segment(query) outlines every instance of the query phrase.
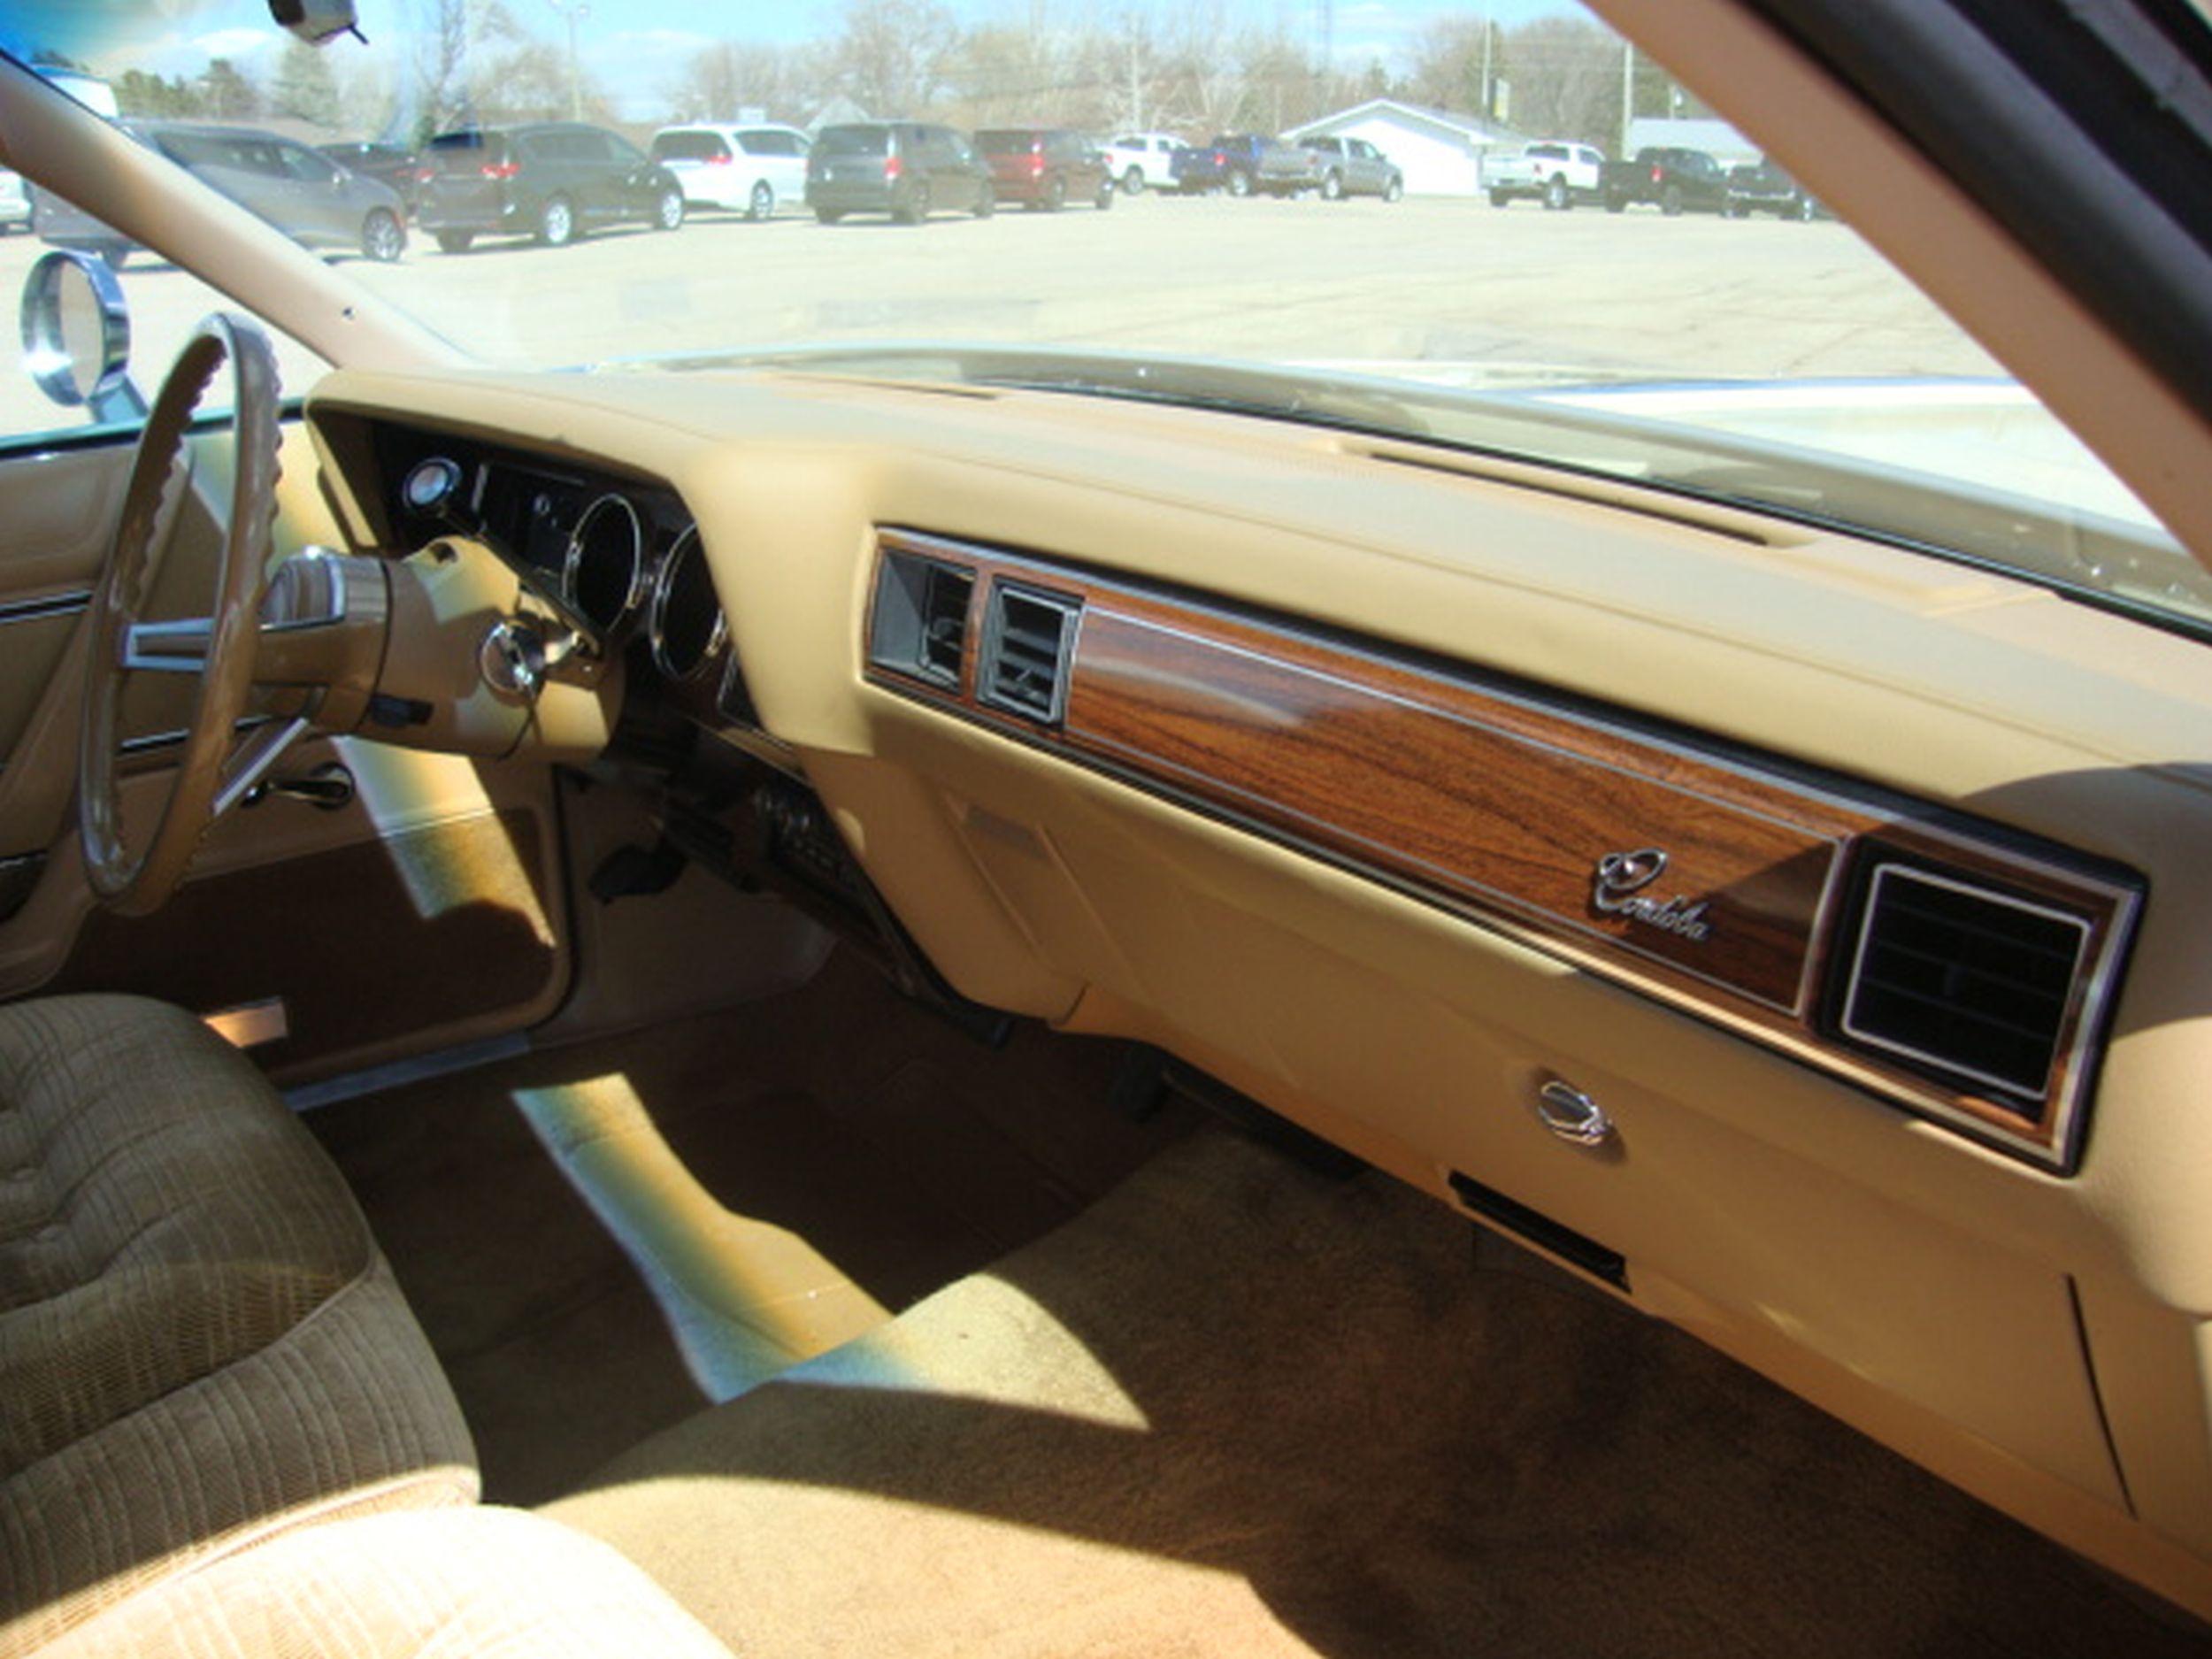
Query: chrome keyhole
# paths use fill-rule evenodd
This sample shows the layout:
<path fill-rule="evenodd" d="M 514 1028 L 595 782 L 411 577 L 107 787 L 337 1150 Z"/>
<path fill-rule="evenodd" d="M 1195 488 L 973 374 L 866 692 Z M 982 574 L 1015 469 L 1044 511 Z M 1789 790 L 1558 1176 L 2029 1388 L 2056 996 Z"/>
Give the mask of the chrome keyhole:
<path fill-rule="evenodd" d="M 1554 1079 L 1540 1086 L 1534 1106 L 1536 1116 L 1552 1133 L 1575 1145 L 1596 1146 L 1609 1141 L 1615 1133 L 1612 1119 L 1593 1098 L 1563 1080 Z"/>

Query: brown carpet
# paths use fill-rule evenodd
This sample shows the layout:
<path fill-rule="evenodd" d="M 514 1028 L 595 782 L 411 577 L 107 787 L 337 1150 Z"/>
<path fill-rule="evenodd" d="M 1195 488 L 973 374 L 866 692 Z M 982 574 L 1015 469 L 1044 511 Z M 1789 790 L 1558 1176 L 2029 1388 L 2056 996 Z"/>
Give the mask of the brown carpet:
<path fill-rule="evenodd" d="M 2154 1655 L 2198 1651 L 2072 1558 L 1689 1339 L 1571 1285 L 1478 1265 L 1464 1222 L 1379 1177 L 1328 1185 L 1249 1145 L 1210 1133 L 1170 1151 L 1075 1223 L 859 1340 L 655 1438 L 549 1511 L 622 1548 L 737 1649 L 750 1655 Z"/>
<path fill-rule="evenodd" d="M 898 996 L 868 968 L 840 952 L 809 987 L 736 1009 L 388 1091 L 316 1110 L 307 1120 L 345 1171 L 450 1378 L 477 1440 L 489 1500 L 528 1504 L 553 1497 L 623 1448 L 706 1406 L 647 1282 L 532 1131 L 516 1096 L 619 1078 L 693 1174 L 729 1210 L 795 1233 L 883 1307 L 895 1311 L 1056 1226 L 1189 1127 L 1180 1112 L 1133 1125 L 1105 1103 L 1122 1046 L 1020 1029 L 1004 1051 L 990 1051 Z"/>

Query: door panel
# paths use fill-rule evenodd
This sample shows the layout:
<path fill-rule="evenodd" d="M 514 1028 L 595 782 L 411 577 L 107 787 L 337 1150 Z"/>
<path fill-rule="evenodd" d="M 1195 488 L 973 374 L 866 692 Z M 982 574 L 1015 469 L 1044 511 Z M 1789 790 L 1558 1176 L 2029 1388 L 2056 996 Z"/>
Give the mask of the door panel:
<path fill-rule="evenodd" d="M 185 887 L 161 913 L 130 922 L 97 910 L 83 879 L 73 810 L 83 665 L 84 597 L 98 578 L 133 454 L 121 443 L 57 453 L 0 456 L 0 488 L 10 503 L 0 544 L 0 859 L 44 856 L 35 886 L 0 923 L 0 999 L 38 991 L 121 990 L 155 995 L 203 1013 L 274 996 L 285 1000 L 291 1033 L 259 1056 L 287 1082 L 522 1028 L 549 1017 L 567 990 L 569 952 L 557 809 L 549 768 L 492 765 L 343 739 L 301 746 L 278 769 L 285 776 L 343 764 L 357 783 L 353 803 L 336 811 L 277 798 L 233 814 L 211 832 Z M 228 440 L 216 434 L 191 445 L 192 474 L 147 608 L 156 617 L 204 613 L 219 523 L 207 503 L 227 502 L 231 475 Z M 136 675 L 125 692 L 125 825 L 145 825 L 168 788 L 172 734 L 189 721 L 194 681 L 180 676 Z M 275 548 L 280 557 L 311 543 L 341 544 L 303 428 L 286 426 Z"/>

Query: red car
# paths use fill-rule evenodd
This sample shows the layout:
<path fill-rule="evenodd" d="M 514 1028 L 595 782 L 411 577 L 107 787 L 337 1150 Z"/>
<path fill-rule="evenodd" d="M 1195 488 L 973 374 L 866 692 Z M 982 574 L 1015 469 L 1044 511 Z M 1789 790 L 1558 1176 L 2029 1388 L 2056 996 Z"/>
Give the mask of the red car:
<path fill-rule="evenodd" d="M 1114 192 L 1111 173 L 1105 157 L 1086 135 L 1070 129 L 1015 128 L 979 131 L 975 141 L 991 172 L 997 201 L 1018 204 L 1031 210 L 1056 211 L 1071 200 L 1087 200 L 1102 210 L 1111 208 Z"/>

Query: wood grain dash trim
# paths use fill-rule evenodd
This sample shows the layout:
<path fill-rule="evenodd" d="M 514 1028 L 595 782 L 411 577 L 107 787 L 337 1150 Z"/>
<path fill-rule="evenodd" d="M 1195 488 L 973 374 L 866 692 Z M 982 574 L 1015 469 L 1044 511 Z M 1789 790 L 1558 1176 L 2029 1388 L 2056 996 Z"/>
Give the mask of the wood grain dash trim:
<path fill-rule="evenodd" d="M 867 680 L 1477 920 L 2042 1165 L 2069 1172 L 2078 1156 L 2101 1036 L 2140 901 L 2140 882 L 2127 872 L 2093 873 L 2088 861 L 1866 786 L 1816 780 L 1462 669 L 1045 560 L 887 527 L 879 546 L 958 563 L 975 573 L 963 685 L 956 690 L 863 664 Z M 1841 1037 L 1832 1009 L 1867 871 L 1898 856 L 2036 896 L 2082 918 L 2090 934 L 2041 1101 L 2008 1097 L 1924 1072 Z M 976 695 L 976 668 L 990 591 L 1002 581 L 1042 588 L 1082 602 L 1063 724 L 1041 725 L 986 705 Z M 1596 875 L 1608 855 L 1629 855 L 1648 883 L 1601 905 Z"/>

